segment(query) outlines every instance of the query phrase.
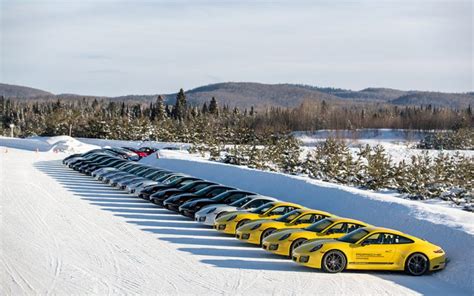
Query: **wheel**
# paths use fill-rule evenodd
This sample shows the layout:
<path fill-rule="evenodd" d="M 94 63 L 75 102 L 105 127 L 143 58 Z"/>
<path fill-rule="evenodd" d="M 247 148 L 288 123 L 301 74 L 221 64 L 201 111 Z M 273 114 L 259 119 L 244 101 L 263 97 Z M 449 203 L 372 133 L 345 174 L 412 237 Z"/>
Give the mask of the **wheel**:
<path fill-rule="evenodd" d="M 244 220 L 239 221 L 236 226 L 236 230 L 243 225 L 249 221 L 248 219 L 244 219 Z"/>
<path fill-rule="evenodd" d="M 305 239 L 298 239 L 294 241 L 290 247 L 289 256 L 291 258 L 295 249 L 302 245 L 302 244 L 308 240 Z"/>
<path fill-rule="evenodd" d="M 260 241 L 260 245 L 262 245 L 264 239 L 273 233 L 276 229 L 272 228 L 271 228 L 264 230 L 261 236 Z"/>
<path fill-rule="evenodd" d="M 420 253 L 415 253 L 410 256 L 407 260 L 405 265 L 406 269 L 407 272 L 412 275 L 417 276 L 423 275 L 425 273 L 429 270 L 429 262 L 428 258 L 424 255 Z"/>
<path fill-rule="evenodd" d="M 345 269 L 347 261 L 345 255 L 341 252 L 337 250 L 331 250 L 325 254 L 322 260 L 322 267 L 325 272 L 332 273 L 337 273 L 342 271 Z"/>

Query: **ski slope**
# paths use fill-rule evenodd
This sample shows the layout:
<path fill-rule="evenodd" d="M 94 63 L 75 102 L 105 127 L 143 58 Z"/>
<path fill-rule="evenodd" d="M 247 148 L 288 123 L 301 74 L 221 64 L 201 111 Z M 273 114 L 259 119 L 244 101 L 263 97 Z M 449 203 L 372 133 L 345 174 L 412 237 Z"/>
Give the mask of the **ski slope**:
<path fill-rule="evenodd" d="M 385 211 L 385 226 L 412 225 L 410 229 L 401 229 L 416 235 L 425 228 L 430 236 L 438 228 L 441 244 L 453 259 L 445 271 L 421 277 L 412 277 L 400 273 L 374 272 L 346 272 L 334 275 L 309 269 L 245 244 L 146 202 L 142 201 L 64 167 L 60 161 L 65 155 L 45 148 L 38 152 L 25 140 L 10 141 L 0 137 L 1 222 L 0 295 L 43 294 L 229 294 L 285 295 L 289 294 L 364 295 L 414 295 L 421 294 L 456 295 L 472 295 L 472 257 L 473 235 L 470 231 L 473 222 L 465 221 L 461 210 L 459 220 L 451 219 L 452 212 L 439 213 L 438 218 L 428 218 L 435 209 L 403 207 L 394 201 L 382 202 L 376 197 L 315 183 L 311 183 L 280 174 L 262 172 L 198 160 L 179 152 L 167 152 L 158 160 L 154 154 L 143 161 L 193 174 L 197 176 L 252 190 L 342 214 L 346 214 L 351 209 L 352 217 L 358 218 L 362 215 L 369 223 L 382 218 L 381 212 Z M 442 215 L 454 224 L 443 226 L 440 222 Z M 450 249 L 454 244 L 445 245 L 451 240 L 463 244 L 456 249 Z M 335 200 L 332 207 L 328 197 Z M 293 192 L 281 192 L 290 188 Z M 16 141 L 20 149 L 14 148 Z M 369 205 L 375 208 L 363 209 Z"/>

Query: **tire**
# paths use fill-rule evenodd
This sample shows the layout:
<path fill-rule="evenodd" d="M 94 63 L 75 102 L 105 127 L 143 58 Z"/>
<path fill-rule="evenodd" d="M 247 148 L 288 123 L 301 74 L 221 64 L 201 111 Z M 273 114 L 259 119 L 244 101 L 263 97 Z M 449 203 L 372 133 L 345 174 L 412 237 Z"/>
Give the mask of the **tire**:
<path fill-rule="evenodd" d="M 244 219 L 244 220 L 239 221 L 236 226 L 236 230 L 245 223 L 249 221 L 248 219 Z"/>
<path fill-rule="evenodd" d="M 292 258 L 293 253 L 294 249 L 295 249 L 300 246 L 305 242 L 307 241 L 306 239 L 302 238 L 300 239 L 298 239 L 293 242 L 290 247 L 289 254 L 289 258 Z"/>
<path fill-rule="evenodd" d="M 322 268 L 325 272 L 332 273 L 337 273 L 341 272 L 345 269 L 347 264 L 347 260 L 345 256 L 341 251 L 336 250 L 327 251 L 323 258 L 321 264 Z"/>
<path fill-rule="evenodd" d="M 411 255 L 410 255 L 407 260 L 405 264 L 405 269 L 408 274 L 415 276 L 420 276 L 426 273 L 429 269 L 429 261 L 427 257 L 424 254 L 420 253 L 415 253 Z"/>
<path fill-rule="evenodd" d="M 274 228 L 269 228 L 265 230 L 264 230 L 261 235 L 260 242 L 260 246 L 262 245 L 263 241 L 266 237 L 270 235 L 274 232 L 275 232 L 276 229 Z"/>

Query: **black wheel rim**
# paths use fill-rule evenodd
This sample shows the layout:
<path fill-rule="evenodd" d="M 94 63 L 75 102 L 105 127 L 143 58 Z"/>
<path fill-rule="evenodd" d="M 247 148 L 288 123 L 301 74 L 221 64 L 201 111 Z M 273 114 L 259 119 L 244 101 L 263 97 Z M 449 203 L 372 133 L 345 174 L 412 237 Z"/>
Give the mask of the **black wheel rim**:
<path fill-rule="evenodd" d="M 336 253 L 331 253 L 327 255 L 326 260 L 326 269 L 331 272 L 337 272 L 341 271 L 344 267 L 344 261 L 341 255 Z"/>
<path fill-rule="evenodd" d="M 302 240 L 298 241 L 295 241 L 297 242 L 293 243 L 291 250 L 291 254 L 293 254 L 293 251 L 297 248 L 302 245 L 304 241 Z"/>
<path fill-rule="evenodd" d="M 261 237 L 266 238 L 267 237 L 275 231 L 273 230 L 266 230 L 263 234 L 263 236 Z"/>
<path fill-rule="evenodd" d="M 426 258 L 423 255 L 417 254 L 411 257 L 408 264 L 408 268 L 410 272 L 411 273 L 415 275 L 419 275 L 423 274 L 426 270 L 427 266 L 427 262 Z"/>

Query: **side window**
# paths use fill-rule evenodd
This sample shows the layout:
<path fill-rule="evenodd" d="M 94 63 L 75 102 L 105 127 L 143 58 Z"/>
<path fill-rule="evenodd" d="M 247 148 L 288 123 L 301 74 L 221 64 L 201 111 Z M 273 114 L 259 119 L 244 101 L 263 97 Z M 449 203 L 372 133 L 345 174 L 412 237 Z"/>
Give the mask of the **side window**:
<path fill-rule="evenodd" d="M 207 194 L 205 195 L 208 197 L 213 197 L 227 190 L 224 188 L 217 188 L 213 190 L 212 190 Z"/>
<path fill-rule="evenodd" d="M 288 207 L 284 206 L 279 206 L 281 207 L 278 207 L 274 209 L 269 213 L 267 214 L 270 215 L 282 215 L 287 213 L 288 212 Z"/>
<path fill-rule="evenodd" d="M 240 199 L 245 196 L 243 195 L 245 194 L 239 193 L 237 194 L 236 194 L 229 196 L 226 200 L 230 203 L 231 203 Z"/>
<path fill-rule="evenodd" d="M 190 190 L 190 192 L 196 192 L 208 186 L 207 184 L 201 184 L 199 185 L 198 185 Z"/>
<path fill-rule="evenodd" d="M 254 204 L 251 206 L 256 207 L 260 207 L 260 206 L 265 204 L 269 202 L 268 200 L 256 200 Z"/>
<path fill-rule="evenodd" d="M 394 239 L 394 244 L 406 244 L 413 243 L 413 240 L 409 239 L 405 237 L 396 235 Z"/>
<path fill-rule="evenodd" d="M 348 223 L 347 232 L 348 233 L 352 232 L 352 231 L 356 230 L 361 227 L 362 227 L 362 226 L 358 224 Z"/>
<path fill-rule="evenodd" d="M 378 233 L 371 235 L 364 240 L 363 244 L 381 244 L 383 240 L 383 235 L 381 233 Z"/>
<path fill-rule="evenodd" d="M 313 214 L 312 217 L 312 221 L 309 223 L 314 223 L 327 217 L 327 216 L 317 214 Z"/>
<path fill-rule="evenodd" d="M 327 234 L 342 233 L 346 233 L 347 231 L 347 223 L 338 223 L 336 224 L 326 231 Z"/>
<path fill-rule="evenodd" d="M 312 214 L 306 214 L 299 218 L 296 222 L 296 224 L 313 223 L 314 221 L 314 216 L 316 215 Z"/>
<path fill-rule="evenodd" d="M 388 233 L 378 233 L 370 236 L 364 241 L 364 243 L 375 244 L 396 244 L 396 239 L 397 235 L 392 234 Z"/>

